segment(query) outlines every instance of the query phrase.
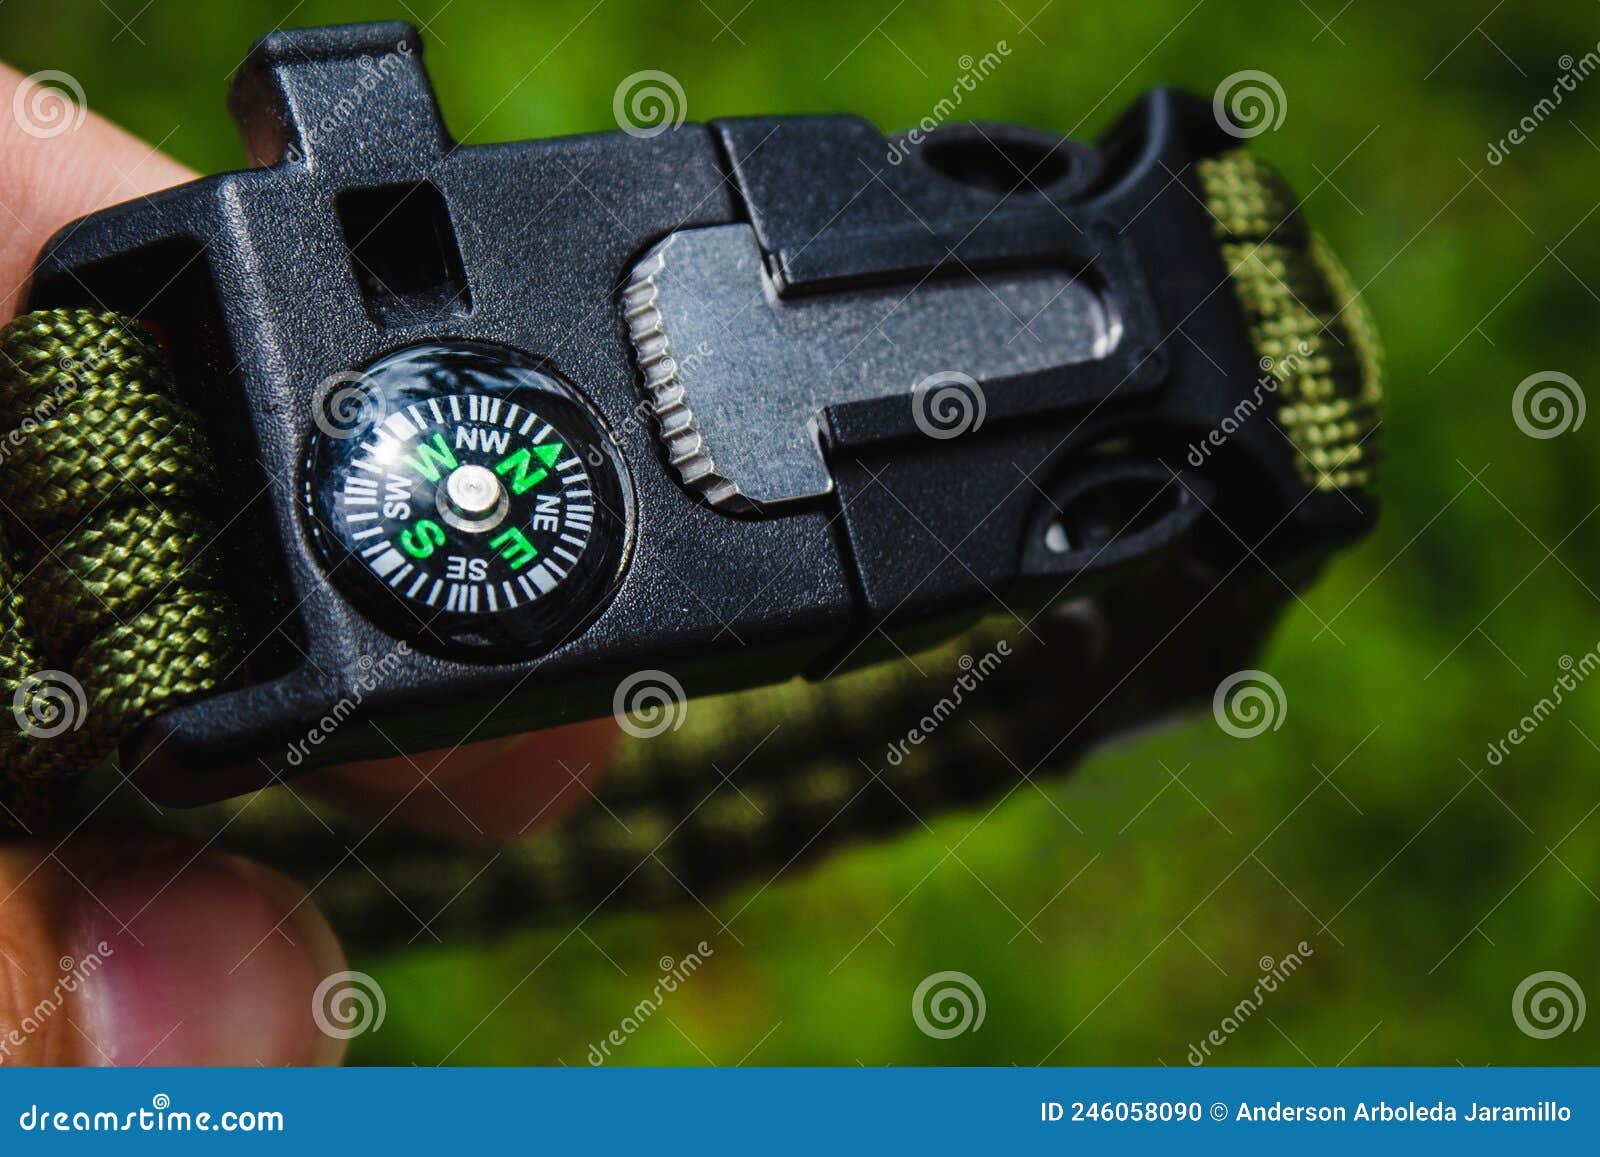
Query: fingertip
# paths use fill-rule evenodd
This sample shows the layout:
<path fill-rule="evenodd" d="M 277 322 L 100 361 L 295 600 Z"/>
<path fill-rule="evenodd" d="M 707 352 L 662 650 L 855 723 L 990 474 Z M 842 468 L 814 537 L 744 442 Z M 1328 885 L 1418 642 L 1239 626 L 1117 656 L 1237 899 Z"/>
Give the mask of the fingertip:
<path fill-rule="evenodd" d="M 337 1063 L 344 1042 L 319 1031 L 312 1000 L 320 981 L 344 968 L 344 956 L 330 928 L 298 883 L 259 864 L 146 832 L 88 837 L 58 852 L 36 845 L 13 846 L 0 855 L 0 880 L 12 893 L 0 910 L 0 937 L 22 954 L 0 960 L 20 1031 L 9 1041 L 11 1057 L 27 1063 L 106 1065 L 264 1065 Z"/>
<path fill-rule="evenodd" d="M 0 202 L 7 208 L 6 228 L 0 231 L 0 323 L 12 316 L 20 304 L 20 283 L 36 252 L 56 230 L 83 214 L 194 178 L 195 173 L 121 128 L 87 110 L 78 94 L 53 86 L 47 76 L 27 77 L 0 63 L 0 106 L 16 115 L 0 117 Z"/>
<path fill-rule="evenodd" d="M 313 995 L 321 979 L 344 968 L 344 956 L 334 935 L 301 886 L 283 875 L 242 858 L 207 852 L 185 856 L 181 847 L 150 855 L 122 856 L 122 866 L 102 874 L 78 899 L 76 941 L 91 951 L 114 951 L 86 988 L 90 1038 L 108 1063 L 150 1065 L 307 1064 L 337 1063 L 344 1043 L 319 1032 L 313 1012 Z"/>

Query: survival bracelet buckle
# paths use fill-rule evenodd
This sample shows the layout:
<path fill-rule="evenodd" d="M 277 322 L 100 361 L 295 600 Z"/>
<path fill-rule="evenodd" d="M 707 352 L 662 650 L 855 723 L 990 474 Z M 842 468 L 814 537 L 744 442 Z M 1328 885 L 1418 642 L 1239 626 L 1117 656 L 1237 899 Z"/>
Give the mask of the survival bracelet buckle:
<path fill-rule="evenodd" d="M 949 635 L 984 613 L 1041 607 L 1065 597 L 1092 611 L 1100 592 L 1167 575 L 1263 567 L 1305 580 L 1322 557 L 1368 528 L 1374 369 L 1347 340 L 1337 278 L 1294 278 L 1284 263 L 1318 256 L 1295 208 L 1202 100 L 1159 89 L 1140 99 L 1095 147 L 1013 125 L 954 125 L 892 141 L 850 116 L 758 117 L 506 144 L 459 147 L 443 128 L 414 29 L 399 23 L 275 32 L 258 43 L 236 80 L 231 103 L 255 164 L 97 213 L 61 231 L 40 256 L 29 299 L 34 308 L 92 305 L 135 315 L 159 333 L 221 468 L 217 547 L 247 652 L 230 687 L 161 712 L 143 731 L 128 762 L 146 788 L 175 801 L 211 799 L 256 785 L 281 770 L 443 746 L 603 715 L 630 673 L 659 669 L 696 695 L 877 662 Z M 352 710 L 380 728 L 322 724 Z"/>

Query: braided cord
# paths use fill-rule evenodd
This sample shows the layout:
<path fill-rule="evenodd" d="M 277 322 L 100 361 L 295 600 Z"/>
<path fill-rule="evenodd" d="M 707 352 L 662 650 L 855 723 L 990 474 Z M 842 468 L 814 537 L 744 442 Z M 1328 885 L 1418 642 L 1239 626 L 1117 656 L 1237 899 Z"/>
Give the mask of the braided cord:
<path fill-rule="evenodd" d="M 1154 572 L 1098 597 L 1099 606 L 1044 612 L 1024 629 L 1009 615 L 989 622 L 911 663 L 884 664 L 813 683 L 798 682 L 691 700 L 625 744 L 592 798 L 571 771 L 549 766 L 524 773 L 549 775 L 563 802 L 581 802 L 562 822 L 501 846 L 468 848 L 338 812 L 296 793 L 273 791 L 170 817 L 199 839 L 214 839 L 316 885 L 315 899 L 352 952 L 400 948 L 425 935 L 466 941 L 663 905 L 706 906 L 730 921 L 771 884 L 838 849 L 925 830 L 946 812 L 974 809 L 958 830 L 971 830 L 1009 798 L 1033 800 L 1098 742 L 1209 699 L 1222 672 L 1247 666 L 1289 595 L 1272 574 L 1242 566 L 1217 587 L 1214 575 Z M 1042 821 L 1070 837 L 1069 805 L 1054 805 Z M 359 844 L 364 868 L 353 868 L 346 852 Z M 142 805 L 129 795 L 121 804 L 133 816 Z M 1202 598 L 1212 614 L 1190 614 Z M 1102 649 L 1112 623 L 1117 645 Z"/>
<path fill-rule="evenodd" d="M 1372 486 L 1378 461 L 1376 431 L 1382 394 L 1382 356 L 1375 325 L 1353 282 L 1323 241 L 1308 227 L 1286 182 L 1274 169 L 1242 150 L 1201 162 L 1197 167 L 1201 189 L 1257 351 L 1275 379 L 1279 396 L 1277 420 L 1298 451 L 1297 466 L 1303 482 L 1322 491 Z"/>
<path fill-rule="evenodd" d="M 61 813 L 75 777 L 98 763 L 157 713 L 217 689 L 235 664 L 232 608 L 221 593 L 214 567 L 216 528 L 205 507 L 217 494 L 214 463 L 196 419 L 177 398 L 161 351 L 136 323 L 111 313 L 67 309 L 35 311 L 0 329 L 0 675 L 0 695 L 13 712 L 0 729 L 0 826 L 33 830 Z"/>

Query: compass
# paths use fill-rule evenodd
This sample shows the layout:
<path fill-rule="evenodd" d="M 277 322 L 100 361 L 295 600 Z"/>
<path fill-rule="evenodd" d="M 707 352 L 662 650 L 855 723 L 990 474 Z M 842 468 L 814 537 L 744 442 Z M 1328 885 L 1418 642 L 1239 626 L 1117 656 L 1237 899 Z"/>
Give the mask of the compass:
<path fill-rule="evenodd" d="M 311 537 L 332 580 L 373 622 L 432 653 L 472 660 L 526 659 L 557 647 L 586 625 L 614 590 L 626 558 L 632 518 L 632 492 L 619 450 L 588 405 L 570 385 L 524 353 L 483 343 L 453 342 L 417 345 L 388 355 L 363 370 L 334 374 L 318 388 L 306 473 L 304 513 Z"/>

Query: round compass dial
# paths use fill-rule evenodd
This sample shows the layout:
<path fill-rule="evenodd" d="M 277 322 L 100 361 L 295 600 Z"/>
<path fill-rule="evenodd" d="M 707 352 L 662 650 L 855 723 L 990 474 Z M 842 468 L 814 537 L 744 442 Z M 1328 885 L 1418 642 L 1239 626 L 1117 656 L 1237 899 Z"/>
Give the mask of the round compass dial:
<path fill-rule="evenodd" d="M 307 466 L 305 504 L 308 527 L 333 580 L 374 622 L 432 652 L 467 659 L 525 658 L 551 649 L 576 633 L 608 598 L 621 574 L 631 529 L 631 490 L 617 446 L 576 391 L 523 353 L 479 343 L 454 342 L 416 346 L 388 355 L 361 372 L 335 374 L 319 388 Z"/>

